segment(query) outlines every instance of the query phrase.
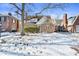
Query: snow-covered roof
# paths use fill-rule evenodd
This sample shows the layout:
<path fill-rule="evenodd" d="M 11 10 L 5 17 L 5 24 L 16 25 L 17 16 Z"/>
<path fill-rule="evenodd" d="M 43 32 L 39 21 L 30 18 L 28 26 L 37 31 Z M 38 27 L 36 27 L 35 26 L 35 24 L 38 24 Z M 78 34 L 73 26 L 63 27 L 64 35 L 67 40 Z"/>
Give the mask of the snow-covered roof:
<path fill-rule="evenodd" d="M 36 18 L 32 18 L 34 19 L 30 19 L 29 21 L 26 22 L 34 23 L 32 22 L 37 22 L 39 20 Z"/>
<path fill-rule="evenodd" d="M 41 18 L 36 24 L 39 26 L 45 23 L 48 23 L 46 21 L 50 20 L 48 21 L 51 22 L 53 25 L 55 22 L 55 20 L 53 18 L 44 16 L 44 17 Z"/>
<path fill-rule="evenodd" d="M 68 25 L 72 25 L 74 20 L 75 20 L 76 16 L 72 17 L 71 16 L 68 20 Z"/>
<path fill-rule="evenodd" d="M 47 17 L 43 17 L 35 24 L 39 25 L 43 24 L 47 19 Z"/>
<path fill-rule="evenodd" d="M 76 21 L 79 16 L 78 14 L 77 16 L 71 17 L 68 19 L 68 25 L 73 25 L 75 21 Z"/>
<path fill-rule="evenodd" d="M 0 14 L 0 16 L 9 16 L 11 15 L 4 14 Z"/>
<path fill-rule="evenodd" d="M 14 20 L 18 20 L 16 17 L 8 15 L 0 14 L 0 17 L 10 17 L 16 19 Z"/>

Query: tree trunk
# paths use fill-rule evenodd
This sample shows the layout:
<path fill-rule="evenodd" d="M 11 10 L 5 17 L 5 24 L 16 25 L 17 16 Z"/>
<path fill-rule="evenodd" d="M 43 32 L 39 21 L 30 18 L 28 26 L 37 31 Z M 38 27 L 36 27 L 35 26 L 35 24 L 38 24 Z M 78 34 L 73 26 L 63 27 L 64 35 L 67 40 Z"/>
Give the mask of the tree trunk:
<path fill-rule="evenodd" d="M 24 30 L 24 11 L 25 7 L 24 9 L 25 5 L 26 4 L 22 3 L 22 11 L 21 22 L 21 34 L 22 36 L 25 35 Z"/>

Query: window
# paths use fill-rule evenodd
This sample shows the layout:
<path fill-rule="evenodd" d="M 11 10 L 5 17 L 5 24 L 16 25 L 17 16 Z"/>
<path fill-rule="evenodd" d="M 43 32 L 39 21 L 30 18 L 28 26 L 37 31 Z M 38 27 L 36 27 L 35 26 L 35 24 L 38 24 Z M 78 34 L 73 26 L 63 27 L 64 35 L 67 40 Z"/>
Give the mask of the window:
<path fill-rule="evenodd" d="M 4 17 L 4 22 L 5 22 L 7 17 Z"/>
<path fill-rule="evenodd" d="M 1 16 L 0 18 L 0 23 L 1 21 Z"/>
<path fill-rule="evenodd" d="M 2 22 L 4 22 L 4 17 L 1 17 Z"/>
<path fill-rule="evenodd" d="M 15 20 L 13 18 L 13 23 L 15 23 Z"/>

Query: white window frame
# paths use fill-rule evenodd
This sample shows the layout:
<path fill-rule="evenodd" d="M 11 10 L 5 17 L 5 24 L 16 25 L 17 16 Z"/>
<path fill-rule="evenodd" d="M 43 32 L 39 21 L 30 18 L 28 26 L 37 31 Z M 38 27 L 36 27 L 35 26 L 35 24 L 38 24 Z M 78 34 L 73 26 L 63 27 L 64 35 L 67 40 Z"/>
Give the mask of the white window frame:
<path fill-rule="evenodd" d="M 15 23 L 15 20 L 13 18 L 13 23 Z"/>
<path fill-rule="evenodd" d="M 4 22 L 4 17 L 1 17 L 1 21 Z"/>

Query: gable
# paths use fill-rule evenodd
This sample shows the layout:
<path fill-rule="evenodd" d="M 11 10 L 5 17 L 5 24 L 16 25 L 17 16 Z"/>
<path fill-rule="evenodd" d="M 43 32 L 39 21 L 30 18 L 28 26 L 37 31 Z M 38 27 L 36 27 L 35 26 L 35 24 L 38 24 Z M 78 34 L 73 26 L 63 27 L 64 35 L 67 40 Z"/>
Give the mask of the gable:
<path fill-rule="evenodd" d="M 68 25 L 72 25 L 72 24 L 74 21 L 76 17 L 77 16 L 72 16 L 74 17 L 70 17 L 68 20 Z"/>
<path fill-rule="evenodd" d="M 56 20 L 56 25 L 61 25 L 62 21 L 62 19 L 56 19 L 55 22 Z"/>
<path fill-rule="evenodd" d="M 68 25 L 71 25 L 78 24 L 79 20 L 79 16 L 72 16 L 74 17 L 70 17 L 68 20 Z"/>
<path fill-rule="evenodd" d="M 35 24 L 39 25 L 46 24 L 53 23 L 53 19 L 49 18 L 51 17 L 44 17 L 46 16 L 43 17 Z"/>
<path fill-rule="evenodd" d="M 79 25 L 79 16 L 77 16 L 74 21 L 73 24 L 74 26 L 74 24 Z"/>

